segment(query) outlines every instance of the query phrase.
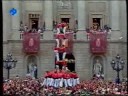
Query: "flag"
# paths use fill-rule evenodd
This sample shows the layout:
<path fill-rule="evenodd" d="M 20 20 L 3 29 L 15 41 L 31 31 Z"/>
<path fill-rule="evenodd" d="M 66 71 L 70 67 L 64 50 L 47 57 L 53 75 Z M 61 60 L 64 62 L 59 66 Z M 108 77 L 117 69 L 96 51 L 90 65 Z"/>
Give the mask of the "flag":
<path fill-rule="evenodd" d="M 31 53 L 29 54 L 33 53 L 37 53 L 39 51 L 40 47 L 40 34 L 38 33 L 31 33 L 25 32 L 23 35 L 23 51 L 26 53 Z"/>
<path fill-rule="evenodd" d="M 101 32 L 91 33 L 90 31 L 90 49 L 91 53 L 105 53 L 107 49 L 107 33 Z"/>

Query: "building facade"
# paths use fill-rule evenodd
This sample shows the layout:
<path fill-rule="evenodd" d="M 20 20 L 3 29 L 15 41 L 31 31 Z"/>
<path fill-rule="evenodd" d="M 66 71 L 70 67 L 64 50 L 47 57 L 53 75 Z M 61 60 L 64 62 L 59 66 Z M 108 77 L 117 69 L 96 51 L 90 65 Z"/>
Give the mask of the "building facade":
<path fill-rule="evenodd" d="M 52 1 L 48 0 L 40 1 L 25 1 L 21 0 L 23 1 L 2 1 L 3 9 L 3 57 L 5 58 L 9 51 L 10 52 L 11 52 L 13 56 L 17 58 L 18 61 L 16 65 L 16 68 L 11 70 L 10 75 L 12 77 L 17 75 L 22 76 L 26 76 L 27 70 L 27 64 L 33 62 L 37 64 L 38 73 L 38 77 L 44 76 L 43 75 L 45 71 L 54 69 L 55 64 L 54 63 L 55 55 L 54 57 L 53 46 L 55 45 L 55 41 L 53 37 L 54 33 L 53 30 L 54 24 L 55 22 L 59 23 L 63 21 L 67 22 L 68 23 L 71 30 L 77 30 L 76 37 L 73 41 L 73 52 L 75 59 L 75 70 L 78 74 L 81 79 L 89 79 L 91 78 L 93 74 L 92 69 L 93 71 L 93 65 L 94 61 L 98 58 L 101 62 L 103 67 L 103 71 L 105 79 L 112 79 L 116 78 L 116 73 L 112 68 L 110 63 L 114 57 L 118 54 L 123 58 L 125 62 L 125 66 L 123 70 L 120 73 L 121 78 L 125 78 L 127 74 L 126 71 L 128 70 L 126 69 L 127 63 L 127 47 L 126 42 L 127 44 L 127 40 L 126 33 L 127 35 L 126 11 L 126 2 L 125 0 L 121 1 L 117 0 L 117 1 L 114 0 L 110 1 L 106 0 L 100 1 L 89 0 L 91 1 L 85 0 L 78 1 L 76 0 L 56 0 Z M 108 44 L 107 51 L 105 54 L 95 55 L 89 52 L 89 42 L 87 39 L 86 32 L 86 28 L 89 28 L 93 26 L 94 20 L 98 20 L 97 21 L 102 29 L 104 25 L 108 25 L 112 28 L 111 36 L 108 40 Z M 40 44 L 40 50 L 38 54 L 32 55 L 25 54 L 22 49 L 22 40 L 21 35 L 19 31 L 20 25 L 22 23 L 30 28 L 44 28 L 43 37 L 41 37 Z M 8 11 L 12 8 L 16 8 L 17 9 L 17 13 L 15 16 L 11 16 Z M 3 67 L 3 76 L 6 77 L 7 73 L 7 72 Z"/>

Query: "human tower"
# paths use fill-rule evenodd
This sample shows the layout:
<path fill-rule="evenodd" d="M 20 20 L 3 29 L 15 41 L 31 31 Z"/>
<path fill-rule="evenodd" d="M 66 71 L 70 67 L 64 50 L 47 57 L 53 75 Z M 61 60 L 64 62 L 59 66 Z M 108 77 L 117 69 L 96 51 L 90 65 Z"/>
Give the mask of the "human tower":
<path fill-rule="evenodd" d="M 72 38 L 69 38 L 74 34 L 71 32 L 67 32 L 68 26 L 69 25 L 64 22 L 60 23 L 56 26 L 57 31 L 55 35 L 56 45 L 54 49 L 55 57 L 55 69 L 51 71 L 47 71 L 45 74 L 43 84 L 41 85 L 48 87 L 50 86 L 56 88 L 64 87 L 68 88 L 66 87 L 71 87 L 75 86 L 80 83 L 79 80 L 77 73 L 74 71 L 72 72 L 68 69 L 67 64 L 69 62 L 76 62 L 73 60 L 68 60 L 66 57 L 67 54 L 71 53 L 71 49 L 69 47 L 69 43 Z"/>

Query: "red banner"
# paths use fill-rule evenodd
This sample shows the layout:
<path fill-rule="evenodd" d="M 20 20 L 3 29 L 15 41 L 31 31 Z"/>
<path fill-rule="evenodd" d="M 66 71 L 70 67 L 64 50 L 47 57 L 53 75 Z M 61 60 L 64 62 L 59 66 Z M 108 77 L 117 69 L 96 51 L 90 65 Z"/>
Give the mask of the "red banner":
<path fill-rule="evenodd" d="M 91 33 L 90 31 L 90 51 L 93 53 L 105 53 L 107 49 L 107 34 L 103 32 Z"/>
<path fill-rule="evenodd" d="M 26 53 L 31 53 L 29 54 L 33 53 L 37 53 L 39 51 L 40 47 L 40 34 L 38 33 L 31 33 L 25 32 L 23 35 L 23 51 Z"/>

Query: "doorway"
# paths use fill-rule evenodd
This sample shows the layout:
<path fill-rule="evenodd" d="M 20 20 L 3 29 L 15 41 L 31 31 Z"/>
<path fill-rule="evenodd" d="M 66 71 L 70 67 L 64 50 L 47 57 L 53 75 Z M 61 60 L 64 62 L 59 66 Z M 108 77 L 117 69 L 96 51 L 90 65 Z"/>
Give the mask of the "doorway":
<path fill-rule="evenodd" d="M 69 24 L 69 18 L 61 18 L 61 22 L 64 22 Z"/>
<path fill-rule="evenodd" d="M 93 20 L 92 19 L 93 23 L 93 27 L 96 26 L 98 27 L 96 28 L 101 28 L 101 18 L 92 18 Z"/>
<path fill-rule="evenodd" d="M 32 29 L 36 29 L 37 31 L 38 27 L 38 23 L 39 19 L 37 18 L 32 18 L 31 21 L 31 27 Z"/>
<path fill-rule="evenodd" d="M 70 23 L 69 25 L 70 21 L 70 18 L 61 18 L 61 22 L 65 22 L 68 26 L 68 29 L 70 29 L 70 25 L 69 27 Z"/>

